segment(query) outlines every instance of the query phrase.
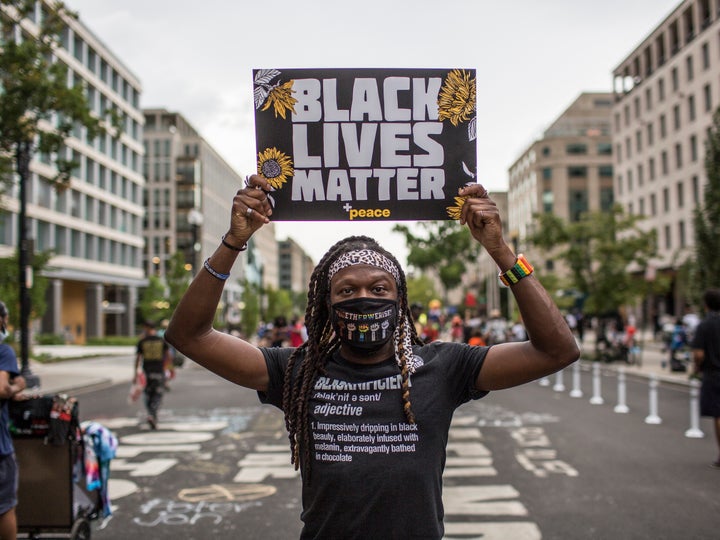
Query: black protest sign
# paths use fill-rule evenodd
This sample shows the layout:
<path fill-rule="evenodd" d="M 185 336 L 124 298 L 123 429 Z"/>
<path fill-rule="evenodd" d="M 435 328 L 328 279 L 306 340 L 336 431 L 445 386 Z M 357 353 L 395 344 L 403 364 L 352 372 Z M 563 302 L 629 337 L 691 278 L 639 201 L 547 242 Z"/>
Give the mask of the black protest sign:
<path fill-rule="evenodd" d="M 458 219 L 462 199 L 457 197 L 459 187 L 476 179 L 476 74 L 472 69 L 259 69 L 253 71 L 257 157 L 257 170 L 275 189 L 271 196 L 275 203 L 272 219 L 276 221 L 424 220 Z"/>

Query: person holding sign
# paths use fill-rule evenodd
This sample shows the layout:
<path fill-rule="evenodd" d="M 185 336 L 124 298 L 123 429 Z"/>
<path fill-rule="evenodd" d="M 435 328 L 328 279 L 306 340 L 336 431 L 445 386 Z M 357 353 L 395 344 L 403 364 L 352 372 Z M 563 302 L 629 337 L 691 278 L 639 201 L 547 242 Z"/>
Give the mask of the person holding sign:
<path fill-rule="evenodd" d="M 297 348 L 258 348 L 250 343 L 211 328 L 224 283 L 239 252 L 245 249 L 252 234 L 269 221 L 273 210 L 267 195 L 272 189 L 263 176 L 253 175 L 234 198 L 228 232 L 188 289 L 176 310 L 164 338 L 191 359 L 234 383 L 258 391 L 260 401 L 283 409 L 289 434 L 292 463 L 301 470 L 303 490 L 302 538 L 443 538 L 442 476 L 451 419 L 456 408 L 469 400 L 482 398 L 492 391 L 513 387 L 551 374 L 573 363 L 579 356 L 579 348 L 556 305 L 532 273 L 532 266 L 521 255 L 517 257 L 503 239 L 501 218 L 497 206 L 480 184 L 468 185 L 459 189 L 459 220 L 494 259 L 513 294 L 531 340 L 484 347 L 451 342 L 423 343 L 417 335 L 408 303 L 405 273 L 395 257 L 371 238 L 360 236 L 347 237 L 333 245 L 314 269 L 310 280 L 306 315 L 307 341 Z"/>

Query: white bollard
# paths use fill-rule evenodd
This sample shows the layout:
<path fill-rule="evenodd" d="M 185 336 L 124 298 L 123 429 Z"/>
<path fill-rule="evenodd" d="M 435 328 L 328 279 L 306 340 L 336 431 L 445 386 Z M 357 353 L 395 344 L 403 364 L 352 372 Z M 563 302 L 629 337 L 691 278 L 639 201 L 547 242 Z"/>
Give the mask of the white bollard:
<path fill-rule="evenodd" d="M 543 378 L 539 379 L 539 385 L 542 386 L 549 386 L 550 384 L 550 379 L 547 377 L 541 377 Z"/>
<path fill-rule="evenodd" d="M 555 373 L 555 383 L 552 389 L 556 392 L 563 392 L 565 391 L 565 387 L 563 379 L 563 370 L 561 370 Z"/>
<path fill-rule="evenodd" d="M 658 414 L 658 380 L 656 374 L 651 374 L 649 385 L 649 415 L 645 419 L 645 424 L 660 424 L 662 421 Z"/>
<path fill-rule="evenodd" d="M 685 433 L 685 437 L 692 438 L 703 438 L 704 434 L 699 425 L 699 382 L 696 378 L 690 379 L 690 398 L 689 402 L 690 406 L 690 428 Z"/>
<path fill-rule="evenodd" d="M 572 377 L 573 387 L 569 394 L 572 398 L 582 398 L 583 394 L 581 387 L 581 379 L 580 364 L 578 360 L 573 364 L 573 368 Z"/>
<path fill-rule="evenodd" d="M 625 370 L 624 366 L 620 366 L 618 370 L 618 403 L 614 408 L 614 412 L 623 414 L 629 412 L 629 408 L 626 403 L 626 379 Z"/>
<path fill-rule="evenodd" d="M 595 361 L 593 365 L 592 375 L 593 395 L 590 400 L 590 403 L 596 405 L 600 405 L 604 403 L 604 400 L 601 395 L 600 363 Z"/>

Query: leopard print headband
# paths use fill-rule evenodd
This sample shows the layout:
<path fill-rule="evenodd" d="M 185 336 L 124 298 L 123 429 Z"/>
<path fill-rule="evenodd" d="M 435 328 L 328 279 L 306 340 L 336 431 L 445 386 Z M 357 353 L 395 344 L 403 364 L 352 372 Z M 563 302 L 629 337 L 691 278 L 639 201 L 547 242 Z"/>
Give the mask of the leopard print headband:
<path fill-rule="evenodd" d="M 379 252 L 369 249 L 363 249 L 346 252 L 336 259 L 330 267 L 328 271 L 328 278 L 329 280 L 339 271 L 349 266 L 360 264 L 365 264 L 377 267 L 391 274 L 394 278 L 396 283 L 400 284 L 400 274 L 397 266 L 388 258 Z"/>

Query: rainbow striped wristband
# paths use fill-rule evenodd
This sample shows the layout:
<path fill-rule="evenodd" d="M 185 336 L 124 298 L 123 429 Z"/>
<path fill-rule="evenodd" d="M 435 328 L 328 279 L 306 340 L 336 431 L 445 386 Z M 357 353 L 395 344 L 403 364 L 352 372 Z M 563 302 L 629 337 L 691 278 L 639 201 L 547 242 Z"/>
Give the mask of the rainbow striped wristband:
<path fill-rule="evenodd" d="M 534 270 L 533 266 L 526 259 L 523 254 L 518 254 L 515 264 L 508 270 L 504 272 L 500 272 L 498 277 L 503 284 L 508 287 L 517 283 L 523 278 L 532 274 Z"/>

